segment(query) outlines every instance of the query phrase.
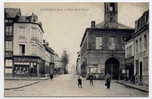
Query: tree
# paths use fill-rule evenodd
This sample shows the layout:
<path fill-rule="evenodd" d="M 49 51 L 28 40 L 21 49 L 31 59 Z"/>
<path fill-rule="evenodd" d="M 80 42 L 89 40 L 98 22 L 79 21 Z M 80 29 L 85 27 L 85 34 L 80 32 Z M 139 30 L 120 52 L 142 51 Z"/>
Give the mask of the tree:
<path fill-rule="evenodd" d="M 64 50 L 61 58 L 62 64 L 63 64 L 64 74 L 67 74 L 68 73 L 67 66 L 69 62 L 69 57 L 66 50 Z"/>

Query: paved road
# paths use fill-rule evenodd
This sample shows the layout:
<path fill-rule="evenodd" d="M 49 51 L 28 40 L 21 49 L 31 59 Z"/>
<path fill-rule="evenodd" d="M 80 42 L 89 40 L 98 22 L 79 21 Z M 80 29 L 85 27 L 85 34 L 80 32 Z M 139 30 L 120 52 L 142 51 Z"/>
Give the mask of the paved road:
<path fill-rule="evenodd" d="M 100 81 L 100 80 L 94 82 L 94 86 L 93 87 L 89 85 L 89 81 L 88 81 L 84 79 L 83 82 L 83 88 L 78 88 L 77 85 L 77 77 L 76 77 L 71 74 L 67 74 L 69 75 L 61 75 L 57 77 L 52 80 L 44 80 L 40 82 L 37 84 L 30 86 L 14 90 L 5 90 L 5 96 L 146 96 L 149 94 L 140 91 L 128 88 L 125 87 L 125 86 L 118 84 L 113 81 L 112 84 L 111 89 L 106 89 L 104 85 L 104 81 Z"/>

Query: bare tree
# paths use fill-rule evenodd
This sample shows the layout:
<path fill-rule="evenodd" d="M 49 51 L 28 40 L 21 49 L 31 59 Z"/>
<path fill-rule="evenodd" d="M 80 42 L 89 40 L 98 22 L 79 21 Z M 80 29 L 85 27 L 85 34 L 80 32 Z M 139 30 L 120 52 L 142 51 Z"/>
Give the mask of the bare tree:
<path fill-rule="evenodd" d="M 62 60 L 64 72 L 64 74 L 67 74 L 68 73 L 67 66 L 69 62 L 69 57 L 66 50 L 64 50 L 62 56 L 61 60 L 62 58 Z"/>

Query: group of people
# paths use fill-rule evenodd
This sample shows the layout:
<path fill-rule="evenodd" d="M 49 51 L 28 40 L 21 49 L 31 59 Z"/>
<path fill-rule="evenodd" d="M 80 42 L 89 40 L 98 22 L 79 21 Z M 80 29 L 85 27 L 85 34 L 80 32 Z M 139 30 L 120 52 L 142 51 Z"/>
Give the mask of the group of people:
<path fill-rule="evenodd" d="M 107 88 L 108 90 L 110 88 L 111 82 L 111 76 L 108 72 L 105 76 L 105 85 Z M 94 76 L 93 75 L 89 75 L 88 79 L 90 80 L 90 84 L 92 87 L 94 83 L 93 82 Z M 78 87 L 81 88 L 82 88 L 82 77 L 79 76 L 78 79 Z"/>
<path fill-rule="evenodd" d="M 89 77 L 88 77 L 90 81 L 90 85 L 93 86 L 93 82 L 94 76 L 93 75 L 89 75 Z M 78 87 L 81 88 L 82 88 L 82 79 L 79 75 L 78 82 Z"/>

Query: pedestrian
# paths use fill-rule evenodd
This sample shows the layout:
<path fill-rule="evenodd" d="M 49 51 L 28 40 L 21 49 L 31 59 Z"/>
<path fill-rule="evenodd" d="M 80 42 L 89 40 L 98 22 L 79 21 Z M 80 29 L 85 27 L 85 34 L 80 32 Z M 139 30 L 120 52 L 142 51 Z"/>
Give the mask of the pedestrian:
<path fill-rule="evenodd" d="M 53 74 L 51 72 L 50 77 L 51 81 L 53 78 Z"/>
<path fill-rule="evenodd" d="M 78 87 L 81 88 L 82 88 L 82 80 L 80 76 L 78 79 Z"/>
<path fill-rule="evenodd" d="M 89 76 L 90 84 L 91 85 L 93 86 L 93 77 L 94 79 L 93 75 L 91 75 Z"/>
<path fill-rule="evenodd" d="M 106 85 L 109 90 L 111 83 L 111 76 L 108 72 L 105 77 L 105 87 Z"/>

